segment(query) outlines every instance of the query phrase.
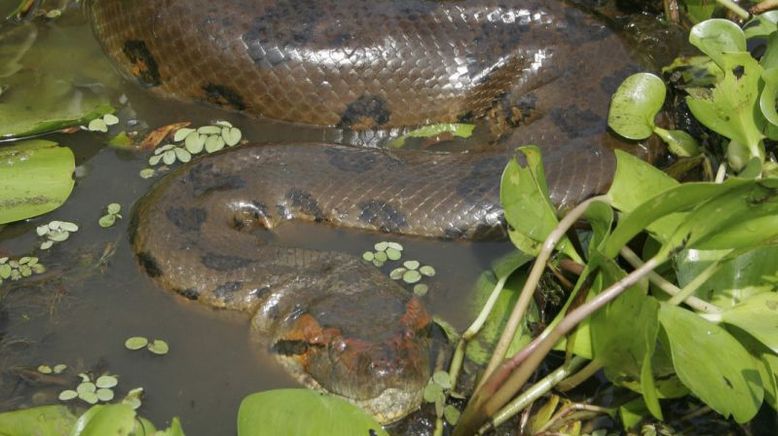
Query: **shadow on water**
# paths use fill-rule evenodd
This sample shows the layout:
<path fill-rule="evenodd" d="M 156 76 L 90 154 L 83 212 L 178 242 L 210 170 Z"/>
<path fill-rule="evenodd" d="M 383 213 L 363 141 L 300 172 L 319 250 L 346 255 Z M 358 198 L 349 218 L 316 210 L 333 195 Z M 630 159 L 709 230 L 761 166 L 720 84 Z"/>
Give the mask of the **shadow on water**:
<path fill-rule="evenodd" d="M 38 246 L 35 227 L 55 219 L 77 222 L 81 229 L 68 240 L 45 252 L 36 252 L 50 272 L 15 284 L 0 302 L 0 370 L 0 411 L 54 402 L 62 386 L 48 386 L 19 381 L 11 369 L 61 363 L 69 365 L 67 383 L 74 387 L 79 371 L 118 373 L 120 380 L 117 396 L 141 385 L 145 390 L 142 414 L 160 425 L 173 416 L 180 416 L 188 435 L 233 434 L 239 401 L 247 394 L 261 390 L 296 385 L 272 359 L 249 341 L 247 316 L 203 307 L 155 287 L 137 267 L 127 237 L 127 225 L 133 203 L 148 190 L 153 182 L 139 178 L 138 171 L 146 166 L 147 153 L 123 151 L 104 146 L 109 135 L 83 132 L 69 135 L 60 134 L 49 137 L 72 148 L 77 156 L 78 176 L 73 193 L 65 205 L 52 213 L 21 223 L 12 224 L 0 230 L 0 255 L 22 256 Z M 444 243 L 438 241 L 391 237 L 405 245 L 408 256 L 435 266 L 438 271 L 426 300 L 432 312 L 461 328 L 467 324 L 469 316 L 468 298 L 479 272 L 508 248 L 506 243 Z M 258 142 L 327 140 L 320 130 L 254 120 L 215 109 L 164 101 L 114 76 L 105 78 L 105 83 L 123 83 L 119 91 L 110 91 L 115 104 L 123 93 L 130 103 L 119 113 L 123 121 L 132 117 L 153 128 L 173 122 L 191 120 L 195 126 L 216 119 L 228 119 L 243 130 L 245 138 Z M 294 245 L 341 250 L 359 255 L 378 241 L 387 239 L 386 235 L 352 232 L 308 224 L 282 227 L 278 237 Z M 105 62 L 86 24 L 76 10 L 61 19 L 38 24 L 40 32 L 36 44 L 51 44 L 64 36 L 71 40 L 72 50 L 88 53 L 95 63 Z M 160 358 L 144 351 L 132 352 L 122 347 L 126 338 L 137 335 L 163 338 L 172 346 L 169 354 Z M 106 204 L 118 201 L 123 207 L 124 219 L 108 230 L 96 224 Z M 61 65 L 62 70 L 78 70 L 81 65 Z"/>

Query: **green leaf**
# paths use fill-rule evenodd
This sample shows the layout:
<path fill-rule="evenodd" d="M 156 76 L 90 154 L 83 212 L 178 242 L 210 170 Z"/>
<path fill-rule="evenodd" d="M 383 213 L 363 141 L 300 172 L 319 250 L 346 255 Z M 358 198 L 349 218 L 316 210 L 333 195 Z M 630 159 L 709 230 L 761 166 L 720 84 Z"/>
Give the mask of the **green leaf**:
<path fill-rule="evenodd" d="M 686 0 L 680 4 L 686 7 L 687 14 L 693 23 L 698 23 L 711 18 L 717 6 L 716 1 L 706 0 Z"/>
<path fill-rule="evenodd" d="M 408 138 L 427 138 L 447 133 L 457 137 L 466 138 L 471 136 L 475 126 L 474 124 L 454 123 L 442 123 L 429 125 L 413 130 L 391 141 L 387 145 L 388 147 L 399 148 L 404 146 Z"/>
<path fill-rule="evenodd" d="M 660 420 L 663 420 L 663 416 L 660 403 L 659 402 L 659 393 L 657 390 L 653 373 L 652 362 L 652 356 L 654 349 L 654 343 L 650 344 L 650 352 L 644 353 L 641 369 L 640 379 L 641 391 L 646 406 L 653 416 Z"/>
<path fill-rule="evenodd" d="M 559 222 L 556 217 L 556 211 L 549 198 L 547 185 L 539 148 L 535 146 L 527 146 L 516 149 L 526 158 L 526 167 L 522 166 L 515 157 L 509 161 L 501 177 L 500 192 L 500 200 L 504 210 L 505 218 L 509 225 L 509 237 L 516 247 L 528 254 L 537 255 L 543 242 Z M 581 260 L 566 237 L 558 244 L 557 249 L 575 260 Z"/>
<path fill-rule="evenodd" d="M 67 407 L 60 405 L 51 405 L 0 413 L 0 435 L 7 436 L 37 435 L 40 436 L 67 436 L 76 421 L 76 417 L 71 413 Z"/>
<path fill-rule="evenodd" d="M 725 76 L 712 90 L 689 95 L 685 99 L 694 117 L 707 127 L 719 134 L 731 139 L 734 144 L 742 148 L 735 158 L 728 156 L 731 165 L 738 171 L 751 157 L 764 158 L 764 146 L 760 143 L 764 137 L 762 130 L 764 120 L 756 117 L 759 98 L 759 85 L 762 69 L 747 51 L 721 54 L 722 67 Z"/>
<path fill-rule="evenodd" d="M 714 410 L 725 417 L 733 416 L 738 423 L 743 423 L 753 418 L 762 403 L 764 393 L 758 373 L 757 365 L 753 358 L 738 341 L 722 328 L 703 319 L 692 312 L 661 302 L 659 313 L 659 320 L 666 334 L 671 350 L 673 363 L 677 374 L 684 384 L 699 398 Z"/>
<path fill-rule="evenodd" d="M 340 434 L 387 435 L 380 424 L 359 408 L 336 396 L 316 392 L 306 389 L 279 389 L 252 394 L 242 400 L 238 414 L 238 436 L 267 435 L 320 435 L 324 436 Z"/>
<path fill-rule="evenodd" d="M 716 62 L 725 71 L 727 67 L 722 59 L 722 53 L 735 52 L 746 52 L 746 44 L 745 35 L 738 25 L 729 20 L 723 19 L 709 19 L 693 26 L 689 34 L 689 42 Z"/>
<path fill-rule="evenodd" d="M 764 292 L 755 295 L 747 299 L 741 303 L 722 313 L 721 317 L 723 322 L 737 327 L 748 333 L 774 352 L 778 354 L 778 310 L 778 293 L 774 292 Z"/>
<path fill-rule="evenodd" d="M 662 243 L 665 250 L 673 249 L 678 247 L 668 243 L 675 236 L 673 243 L 678 244 L 683 238 L 677 235 L 679 226 L 690 221 L 687 214 L 678 214 L 682 212 L 687 212 L 699 204 L 715 196 L 733 190 L 745 182 L 735 179 L 731 179 L 722 184 L 706 183 L 686 183 L 667 190 L 642 203 L 623 217 L 603 247 L 603 254 L 607 257 L 612 258 L 616 256 L 621 248 L 635 236 L 646 228 Z M 664 218 L 661 222 L 657 220 Z"/>
<path fill-rule="evenodd" d="M 634 430 L 649 413 L 649 412 L 642 398 L 637 398 L 626 403 L 619 407 L 619 414 L 623 427 L 628 430 Z"/>
<path fill-rule="evenodd" d="M 775 33 L 778 29 L 776 26 L 778 23 L 778 11 L 773 10 L 757 15 L 753 18 L 744 24 L 743 30 L 746 38 L 748 39 L 756 37 L 765 37 Z"/>
<path fill-rule="evenodd" d="M 768 245 L 730 254 L 732 250 L 697 250 L 693 249 L 685 250 L 674 257 L 676 276 L 680 287 L 685 286 L 704 270 L 714 262 L 720 262 L 719 270 L 698 288 L 696 295 L 724 309 L 730 308 L 756 294 L 775 290 L 776 284 L 768 281 L 765 277 L 775 274 L 775 265 L 778 265 L 778 245 Z"/>
<path fill-rule="evenodd" d="M 677 181 L 652 165 L 629 153 L 619 150 L 615 151 L 617 164 L 613 182 L 607 194 L 613 207 L 623 212 L 631 212 L 646 200 L 679 185 Z"/>
<path fill-rule="evenodd" d="M 666 91 L 663 81 L 655 75 L 648 73 L 637 73 L 626 78 L 612 96 L 608 119 L 608 125 L 618 134 L 629 139 L 640 140 L 650 137 L 655 127 L 654 119 L 664 103 Z"/>
<path fill-rule="evenodd" d="M 772 69 L 778 67 L 778 31 L 769 37 L 766 49 L 759 62 L 762 67 L 766 70 Z M 771 11 L 777 13 L 778 11 Z"/>
<path fill-rule="evenodd" d="M 171 422 L 170 427 L 164 430 L 156 432 L 153 436 L 185 436 L 182 426 L 178 417 L 174 417 Z M 140 432 L 139 436 L 144 434 Z M 145 434 L 149 433 L 147 431 Z"/>
<path fill-rule="evenodd" d="M 776 99 L 778 96 L 778 67 L 772 67 L 774 68 L 766 69 L 762 74 L 762 78 L 765 83 L 762 93 L 761 92 L 759 103 L 761 111 L 767 121 L 774 125 L 778 126 L 778 111 L 776 111 Z"/>
<path fill-rule="evenodd" d="M 679 157 L 690 157 L 700 154 L 699 146 L 694 138 L 683 130 L 667 130 L 657 127 L 653 130 L 668 145 L 670 152 Z"/>
<path fill-rule="evenodd" d="M 135 428 L 135 418 L 136 412 L 129 406 L 125 404 L 112 404 L 108 405 L 97 405 L 93 406 L 78 419 L 71 433 L 71 436 L 91 436 L 120 435 L 129 434 Z"/>
<path fill-rule="evenodd" d="M 478 334 L 467 344 L 466 353 L 467 358 L 478 364 L 485 364 L 490 358 L 494 345 L 500 336 L 514 306 L 527 274 L 516 274 L 507 281 L 502 291 L 499 295 L 490 314 Z M 506 262 L 494 268 L 494 273 L 488 272 L 481 275 L 476 284 L 472 307 L 477 311 L 484 305 L 495 286 L 498 279 L 511 273 L 506 266 L 510 262 Z M 528 309 L 528 315 L 517 330 L 516 334 L 510 344 L 507 354 L 511 355 L 519 350 L 531 341 L 531 333 L 528 324 L 539 320 L 537 306 L 533 299 Z M 514 259 L 518 265 L 533 259 L 519 251 L 514 251 L 518 255 Z"/>
<path fill-rule="evenodd" d="M 75 166 L 73 153 L 69 148 L 57 146 L 54 142 L 42 140 L 28 140 L 9 146 L 0 147 L 0 224 L 24 219 L 46 213 L 59 207 L 68 197 L 74 184 L 72 176 Z"/>
<path fill-rule="evenodd" d="M 603 363 L 606 375 L 611 380 L 618 384 L 620 379 L 642 380 L 642 368 L 646 355 L 652 356 L 659 326 L 657 321 L 658 305 L 656 299 L 646 296 L 645 291 L 638 286 L 632 286 L 616 299 L 606 305 L 592 315 L 590 326 L 595 359 Z M 612 259 L 602 258 L 598 262 L 603 279 L 602 288 L 606 288 L 627 275 Z"/>
<path fill-rule="evenodd" d="M 743 249 L 774 241 L 778 236 L 778 179 L 746 180 L 747 181 L 731 179 L 721 185 L 725 187 L 734 187 L 703 203 L 687 216 L 672 238 L 677 247 L 682 243 L 691 248 L 704 249 Z"/>
<path fill-rule="evenodd" d="M 763 379 L 765 380 L 765 402 L 769 404 L 773 409 L 778 410 L 778 380 L 775 379 L 778 377 L 778 357 L 774 354 L 768 354 L 766 353 L 761 355 L 761 360 L 765 368 Z"/>

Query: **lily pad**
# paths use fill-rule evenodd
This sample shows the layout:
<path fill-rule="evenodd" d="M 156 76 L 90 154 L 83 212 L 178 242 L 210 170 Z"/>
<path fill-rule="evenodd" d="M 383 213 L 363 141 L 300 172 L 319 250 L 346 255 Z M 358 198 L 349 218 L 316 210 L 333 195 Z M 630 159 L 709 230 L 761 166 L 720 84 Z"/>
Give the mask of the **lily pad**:
<path fill-rule="evenodd" d="M 46 213 L 59 207 L 70 196 L 74 183 L 72 176 L 75 166 L 74 155 L 68 147 L 60 147 L 54 142 L 42 140 L 28 140 L 9 146 L 0 147 L 0 224 L 28 218 Z"/>
<path fill-rule="evenodd" d="M 241 402 L 238 414 L 238 436 L 249 436 L 275 434 L 288 434 L 313 436 L 320 435 L 370 435 L 383 436 L 388 434 L 374 419 L 361 409 L 338 397 L 305 389 L 282 389 L 262 392 L 250 395 Z"/>

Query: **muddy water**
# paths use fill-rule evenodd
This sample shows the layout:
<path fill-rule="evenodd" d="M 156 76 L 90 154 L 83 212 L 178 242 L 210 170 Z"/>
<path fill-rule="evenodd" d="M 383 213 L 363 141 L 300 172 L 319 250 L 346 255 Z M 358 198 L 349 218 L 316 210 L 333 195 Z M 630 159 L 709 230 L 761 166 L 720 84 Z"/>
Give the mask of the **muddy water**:
<path fill-rule="evenodd" d="M 61 387 L 19 381 L 12 369 L 65 362 L 70 368 L 63 382 L 75 386 L 77 371 L 108 372 L 119 375 L 118 396 L 135 387 L 143 386 L 146 392 L 141 413 L 161 426 L 173 416 L 180 416 L 188 435 L 233 434 L 239 401 L 247 394 L 261 390 L 296 385 L 265 352 L 250 342 L 247 316 L 203 307 L 155 287 L 136 266 L 127 237 L 127 225 L 133 204 L 154 182 L 139 178 L 138 171 L 146 166 L 147 153 L 118 150 L 104 145 L 111 135 L 84 132 L 47 136 L 75 150 L 79 174 L 73 194 L 63 207 L 42 217 L 0 229 L 0 255 L 22 256 L 34 252 L 49 269 L 47 274 L 14 285 L 2 284 L 7 292 L 0 304 L 0 411 L 55 402 Z M 318 141 L 332 139 L 331 133 L 315 129 L 254 120 L 208 107 L 186 105 L 157 98 L 131 83 L 120 80 L 100 52 L 77 9 L 57 20 L 40 25 L 36 44 L 61 48 L 65 40 L 72 59 L 89 59 L 89 70 L 103 71 L 105 75 L 94 82 L 108 84 L 105 90 L 118 108 L 121 94 L 128 100 L 119 113 L 123 123 L 110 134 L 119 132 L 129 118 L 153 128 L 176 121 L 192 121 L 195 126 L 217 119 L 228 119 L 243 130 L 244 137 L 257 142 Z M 405 244 L 407 256 L 437 267 L 438 275 L 429 282 L 431 289 L 426 301 L 431 311 L 461 328 L 469 322 L 469 296 L 478 274 L 494 259 L 511 248 L 504 243 L 446 243 L 421 239 L 391 238 Z M 387 235 L 343 231 L 319 225 L 282 226 L 277 237 L 299 247 L 337 249 L 358 255 Z M 37 252 L 36 226 L 56 219 L 77 222 L 82 229 L 67 241 L 46 252 Z M 137 335 L 163 338 L 172 346 L 169 354 L 162 357 L 123 349 L 124 339 Z M 124 219 L 111 229 L 102 229 L 96 224 L 104 206 L 112 201 L 122 204 Z M 64 61 L 54 66 L 64 72 L 85 69 L 81 63 Z"/>

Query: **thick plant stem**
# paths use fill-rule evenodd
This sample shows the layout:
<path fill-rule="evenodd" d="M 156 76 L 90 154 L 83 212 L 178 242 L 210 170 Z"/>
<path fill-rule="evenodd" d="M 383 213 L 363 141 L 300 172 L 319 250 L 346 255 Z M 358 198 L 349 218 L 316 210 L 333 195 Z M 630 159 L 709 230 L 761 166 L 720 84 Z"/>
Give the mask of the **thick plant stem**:
<path fill-rule="evenodd" d="M 516 394 L 531 376 L 556 343 L 587 317 L 617 297 L 628 288 L 634 285 L 668 258 L 660 255 L 650 259 L 639 268 L 606 289 L 585 304 L 574 309 L 550 332 L 545 332 L 537 338 L 539 342 L 534 352 L 525 359 L 504 383 L 494 385 L 492 380 L 487 380 L 482 388 L 477 391 L 466 408 L 458 425 L 453 435 L 469 435 L 476 431 L 488 418 L 493 415 Z"/>
<path fill-rule="evenodd" d="M 497 413 L 488 423 L 481 427 L 478 433 L 483 433 L 499 426 L 508 420 L 555 387 L 555 385 L 580 368 L 587 360 L 576 356 L 566 363 L 555 370 L 523 392 Z"/>
<path fill-rule="evenodd" d="M 730 10 L 735 13 L 739 17 L 744 20 L 748 19 L 750 16 L 749 12 L 738 5 L 738 4 L 731 0 L 716 0 L 719 4 Z"/>
<path fill-rule="evenodd" d="M 602 363 L 596 360 L 592 360 L 582 369 L 574 374 L 563 380 L 557 385 L 556 389 L 561 392 L 565 392 L 575 388 L 581 383 L 592 376 L 603 367 Z"/>
<path fill-rule="evenodd" d="M 584 201 L 569 212 L 546 238 L 529 274 L 518 300 L 509 318 L 488 364 L 476 389 L 476 394 L 486 380 L 502 362 L 528 306 L 547 263 L 556 245 L 565 235 L 568 229 L 583 215 L 590 204 L 596 201 L 608 202 L 607 197 L 601 196 Z"/>

